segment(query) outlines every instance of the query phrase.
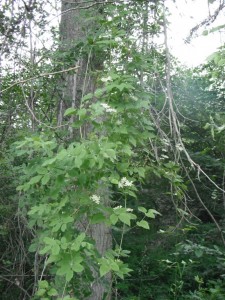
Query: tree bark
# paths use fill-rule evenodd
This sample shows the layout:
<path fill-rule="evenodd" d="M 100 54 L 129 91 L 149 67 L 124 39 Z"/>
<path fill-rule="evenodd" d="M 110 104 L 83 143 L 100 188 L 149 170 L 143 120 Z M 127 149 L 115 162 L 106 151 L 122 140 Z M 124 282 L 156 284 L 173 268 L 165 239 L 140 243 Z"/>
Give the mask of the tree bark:
<path fill-rule="evenodd" d="M 94 28 L 95 24 L 84 17 L 84 11 L 88 13 L 88 9 L 80 10 L 79 5 L 80 1 L 74 0 L 69 2 L 62 0 L 62 12 L 60 32 L 61 34 L 62 49 L 66 51 L 70 50 L 80 43 L 85 40 L 89 30 Z M 63 95 L 60 105 L 60 109 L 58 113 L 58 122 L 62 120 L 63 112 L 67 107 L 79 107 L 82 95 L 94 91 L 95 83 L 94 79 L 88 73 L 90 60 L 90 56 L 84 57 L 79 56 L 77 60 L 72 62 L 79 67 L 75 74 L 71 75 L 66 75 L 65 80 Z M 96 244 L 96 248 L 101 256 L 104 255 L 105 251 L 112 247 L 112 237 L 110 228 L 102 223 L 89 226 L 88 232 L 89 236 L 93 238 Z M 91 296 L 86 299 L 89 300 L 102 300 L 104 295 L 104 299 L 111 300 L 111 295 L 110 291 L 111 285 L 111 274 L 102 279 L 98 278 L 99 276 L 96 271 L 93 270 L 94 281 L 91 287 L 92 292 Z M 99 187 L 99 192 L 102 196 L 105 205 L 109 205 L 109 191 L 103 187 Z M 81 224 L 77 224 L 77 228 L 86 228 L 88 225 L 88 220 L 84 218 Z M 70 139 L 78 138 L 78 137 L 71 127 L 70 130 Z M 92 12 L 92 16 L 98 14 L 97 5 L 91 7 Z M 70 122 L 72 123 L 75 121 L 72 116 Z M 83 3 L 81 7 L 85 7 Z"/>

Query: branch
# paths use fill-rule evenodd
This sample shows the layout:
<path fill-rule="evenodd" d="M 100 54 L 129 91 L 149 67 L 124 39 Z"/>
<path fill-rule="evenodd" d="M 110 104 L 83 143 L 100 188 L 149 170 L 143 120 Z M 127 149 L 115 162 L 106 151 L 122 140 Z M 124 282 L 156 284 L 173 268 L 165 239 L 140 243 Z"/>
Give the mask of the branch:
<path fill-rule="evenodd" d="M 199 24 L 198 24 L 194 27 L 191 29 L 189 36 L 186 39 L 186 43 L 189 43 L 193 35 L 197 30 L 205 25 L 207 26 L 214 22 L 222 9 L 225 7 L 225 2 L 223 1 L 222 0 L 219 6 L 215 11 L 214 14 L 209 16 Z"/>
<path fill-rule="evenodd" d="M 24 292 L 26 296 L 27 295 L 29 298 L 30 300 L 31 296 L 24 288 L 19 285 L 17 284 L 19 283 L 10 280 L 4 276 L 0 275 L 1 278 L 6 281 L 10 282 L 12 284 L 17 286 L 17 288 L 18 288 Z"/>
<path fill-rule="evenodd" d="M 77 67 L 72 67 L 68 69 L 54 72 L 48 73 L 43 73 L 34 77 L 29 78 L 24 80 L 17 81 L 13 84 L 6 88 L 1 91 L 1 93 L 3 93 L 10 89 L 16 85 L 25 83 L 32 80 L 38 79 L 38 78 L 52 75 L 68 72 L 72 70 L 75 70 L 79 68 L 79 65 L 78 67 L 76 66 Z"/>
<path fill-rule="evenodd" d="M 187 176 L 191 183 L 195 193 L 199 201 L 204 208 L 207 212 L 216 226 L 221 236 L 222 241 L 224 246 L 225 246 L 225 242 L 222 228 L 220 226 L 211 212 L 205 204 L 201 198 L 196 188 L 196 187 L 189 174 L 187 171 L 187 170 L 183 163 L 182 164 Z"/>
<path fill-rule="evenodd" d="M 106 2 L 96 2 L 88 6 L 79 6 L 72 8 L 69 9 L 61 12 L 62 13 L 57 16 L 57 17 L 61 15 L 63 15 L 71 11 L 72 11 L 80 9 L 88 9 L 96 5 L 101 4 L 107 4 L 114 3 L 114 1 L 108 1 Z"/>

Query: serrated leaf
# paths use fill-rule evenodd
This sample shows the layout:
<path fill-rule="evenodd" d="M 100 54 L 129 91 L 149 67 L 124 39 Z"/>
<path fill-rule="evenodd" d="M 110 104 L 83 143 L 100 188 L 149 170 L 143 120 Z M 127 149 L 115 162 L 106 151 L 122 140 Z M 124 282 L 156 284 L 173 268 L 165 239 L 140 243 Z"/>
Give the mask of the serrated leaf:
<path fill-rule="evenodd" d="M 149 226 L 148 222 L 144 220 L 140 220 L 142 221 L 136 223 L 138 226 L 146 229 L 150 229 Z"/>
<path fill-rule="evenodd" d="M 72 115 L 76 113 L 76 109 L 71 107 L 71 108 L 66 109 L 65 114 L 64 112 L 64 116 L 67 116 Z"/>

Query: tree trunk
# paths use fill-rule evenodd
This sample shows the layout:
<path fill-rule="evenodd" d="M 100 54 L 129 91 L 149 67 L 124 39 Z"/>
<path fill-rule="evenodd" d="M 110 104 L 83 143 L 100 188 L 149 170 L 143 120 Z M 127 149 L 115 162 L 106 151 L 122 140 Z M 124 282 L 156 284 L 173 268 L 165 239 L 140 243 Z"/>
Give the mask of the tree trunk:
<path fill-rule="evenodd" d="M 78 4 L 82 2 L 76 0 L 70 1 L 66 1 L 62 0 L 62 14 L 60 32 L 61 34 L 62 48 L 66 51 L 74 49 L 79 52 L 79 47 L 74 47 L 86 39 L 88 31 L 92 30 L 92 32 L 95 25 L 92 20 L 91 22 L 83 15 L 89 12 L 89 9 L 79 9 L 79 6 L 84 7 L 85 3 Z M 73 64 L 79 66 L 78 71 L 72 75 L 66 75 L 65 80 L 63 95 L 61 102 L 59 105 L 60 108 L 58 114 L 58 123 L 61 122 L 64 110 L 69 107 L 79 107 L 82 95 L 94 91 L 95 83 L 88 71 L 89 70 L 90 56 L 82 57 L 78 54 L 78 59 L 70 64 Z M 88 234 L 95 240 L 96 248 L 101 256 L 105 253 L 106 250 L 112 247 L 112 237 L 110 228 L 101 223 L 89 226 Z M 111 274 L 102 279 L 98 278 L 99 276 L 93 269 L 94 282 L 91 287 L 92 295 L 86 299 L 91 300 L 102 300 L 103 296 L 107 294 L 104 299 L 110 300 L 111 296 L 110 290 L 111 286 Z M 108 191 L 101 186 L 99 190 L 106 205 L 109 205 Z M 70 139 L 78 139 L 78 135 L 70 127 Z M 77 227 L 85 229 L 89 221 L 84 218 L 82 224 L 78 224 Z M 91 16 L 97 15 L 97 5 L 91 7 Z M 72 116 L 70 122 L 72 123 L 75 121 Z"/>

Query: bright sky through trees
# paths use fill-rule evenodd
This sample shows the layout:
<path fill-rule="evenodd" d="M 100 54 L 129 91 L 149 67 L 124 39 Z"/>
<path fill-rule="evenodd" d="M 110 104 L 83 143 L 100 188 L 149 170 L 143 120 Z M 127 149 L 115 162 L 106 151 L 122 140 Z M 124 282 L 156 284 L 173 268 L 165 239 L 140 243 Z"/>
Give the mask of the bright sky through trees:
<path fill-rule="evenodd" d="M 184 64 L 191 66 L 195 66 L 205 61 L 209 55 L 216 51 L 225 41 L 224 35 L 224 31 L 213 33 L 206 36 L 203 36 L 204 27 L 200 28 L 196 36 L 194 36 L 189 44 L 185 43 L 185 39 L 189 36 L 190 31 L 195 25 L 200 23 L 211 14 L 213 14 L 219 3 L 215 2 L 215 5 L 210 4 L 210 7 L 207 0 L 196 0 L 192 1 L 188 0 L 180 0 L 175 2 L 174 4 L 171 0 L 168 4 L 170 15 L 168 18 L 170 23 L 168 33 L 170 36 L 169 42 L 172 54 L 180 60 Z M 216 20 L 210 28 L 220 25 L 224 24 L 223 13 L 221 12 Z"/>

